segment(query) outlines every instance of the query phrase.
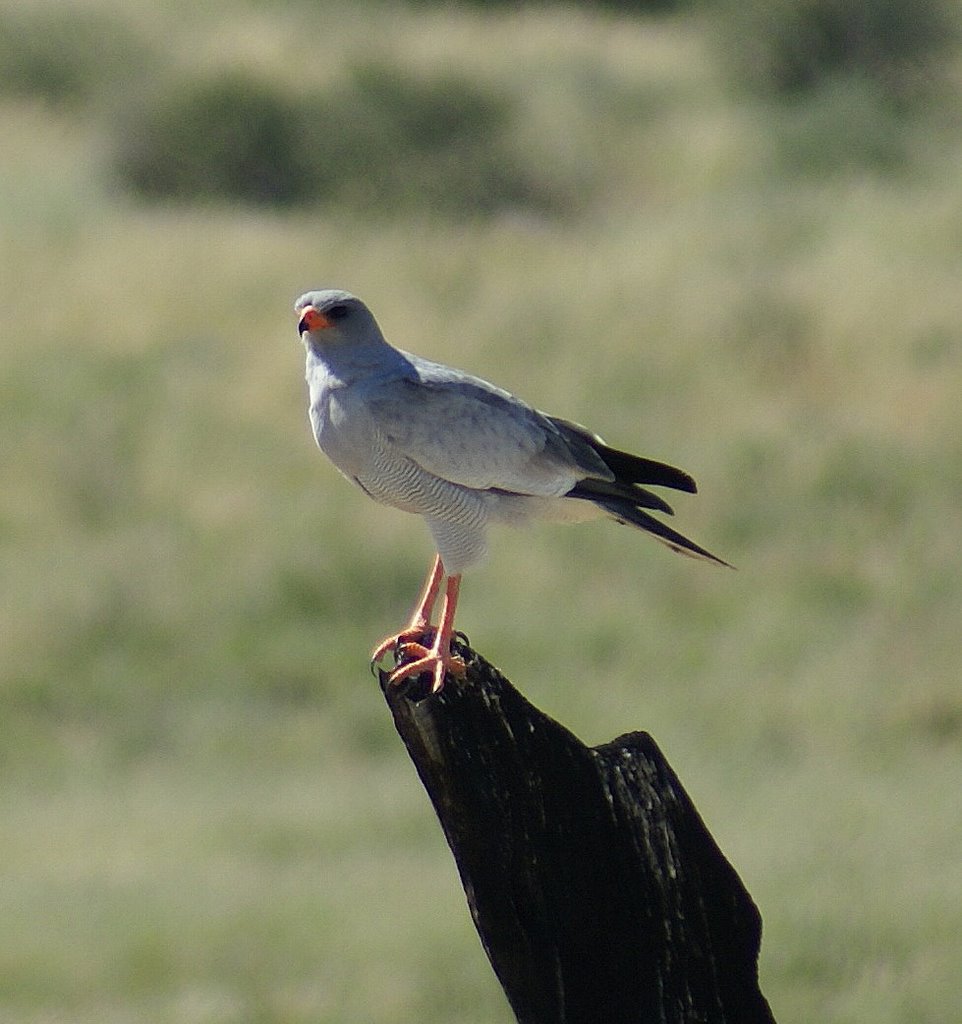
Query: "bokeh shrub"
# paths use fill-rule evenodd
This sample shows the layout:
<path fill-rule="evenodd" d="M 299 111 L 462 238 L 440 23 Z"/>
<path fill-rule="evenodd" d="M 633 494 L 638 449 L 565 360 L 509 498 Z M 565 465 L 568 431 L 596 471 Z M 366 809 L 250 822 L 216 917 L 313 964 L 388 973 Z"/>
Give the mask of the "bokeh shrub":
<path fill-rule="evenodd" d="M 424 206 L 445 213 L 488 213 L 518 207 L 547 209 L 556 203 L 550 187 L 512 141 L 512 129 L 519 115 L 518 105 L 509 94 L 487 89 L 463 77 L 447 76 L 423 79 L 386 64 L 367 64 L 356 68 L 338 90 L 312 101 L 304 142 L 310 151 L 319 195 L 369 208 Z"/>
<path fill-rule="evenodd" d="M 247 72 L 239 71 L 217 76 L 169 83 L 136 102 L 122 120 L 113 163 L 120 180 L 143 197 L 188 200 L 237 200 L 278 205 L 335 202 L 373 210 L 427 208 L 441 213 L 468 215 L 521 207 L 546 212 L 560 208 L 569 196 L 546 171 L 532 166 L 514 140 L 519 107 L 513 99 L 458 76 L 421 78 L 389 65 L 371 63 L 355 69 L 338 84 L 322 93 L 301 96 Z"/>
<path fill-rule="evenodd" d="M 925 125 L 934 126 L 952 106 L 958 89 L 950 82 L 948 59 L 959 40 L 959 12 L 952 0 L 720 0 L 715 10 L 716 38 L 731 84 L 763 101 L 762 112 L 769 125 L 766 135 L 777 174 L 823 177 L 854 172 L 887 175 L 902 172 L 929 153 L 925 147 L 918 147 L 919 132 L 926 137 Z"/>
<path fill-rule="evenodd" d="M 465 0 L 475 7 L 485 9 L 493 8 L 497 9 L 531 7 L 546 8 L 556 7 L 565 10 L 579 8 L 590 11 L 605 11 L 629 14 L 662 14 L 694 6 L 699 0 L 573 0 L 506 0 Z M 436 6 L 441 6 L 443 0 L 439 0 Z"/>
<path fill-rule="evenodd" d="M 135 102 L 122 121 L 115 160 L 116 169 L 122 182 L 144 197 L 204 200 L 226 199 L 278 204 L 308 200 L 313 191 L 312 168 L 299 136 L 307 120 L 303 104 L 254 76 L 235 71 L 220 77 L 171 82 Z"/>
<path fill-rule="evenodd" d="M 24 7 L 0 9 L 0 94 L 35 97 L 57 105 L 81 104 L 142 73 L 154 63 L 152 50 L 122 19 L 102 11 L 65 7 Z"/>
<path fill-rule="evenodd" d="M 871 84 L 862 79 L 840 78 L 827 82 L 802 100 L 780 104 L 770 114 L 770 124 L 767 135 L 778 171 L 788 176 L 806 176 L 814 178 L 865 171 L 886 176 L 907 171 L 916 155 L 917 133 L 913 130 L 912 119 L 893 107 Z"/>
<path fill-rule="evenodd" d="M 939 57 L 958 39 L 958 12 L 951 0 L 723 0 L 719 5 L 719 36 L 730 69 L 738 81 L 765 95 L 794 96 L 816 90 L 831 78 L 852 77 L 865 80 L 890 101 L 903 102 L 926 92 L 936 74 Z"/>

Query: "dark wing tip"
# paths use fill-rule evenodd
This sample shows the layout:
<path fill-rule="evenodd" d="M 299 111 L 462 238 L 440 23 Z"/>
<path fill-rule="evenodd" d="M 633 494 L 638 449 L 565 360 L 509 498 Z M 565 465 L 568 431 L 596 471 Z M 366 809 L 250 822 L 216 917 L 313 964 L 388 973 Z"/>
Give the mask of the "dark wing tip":
<path fill-rule="evenodd" d="M 674 515 L 674 509 L 661 496 L 635 484 L 626 484 L 619 481 L 607 481 L 588 477 L 578 482 L 565 496 L 592 501 L 608 498 L 626 502 L 632 505 L 658 511 L 670 515 Z"/>
<path fill-rule="evenodd" d="M 690 474 L 678 468 L 665 463 L 613 449 L 604 446 L 598 453 L 615 475 L 617 479 L 644 485 L 664 486 L 689 493 L 697 493 L 697 484 Z"/>
<path fill-rule="evenodd" d="M 578 424 L 556 417 L 547 417 L 568 443 L 588 448 L 608 469 L 620 485 L 644 485 L 663 486 L 690 493 L 697 493 L 696 482 L 687 472 L 665 463 L 632 454 L 610 447 L 599 437 Z"/>
<path fill-rule="evenodd" d="M 625 501 L 601 499 L 595 502 L 620 523 L 632 525 L 652 535 L 678 553 L 708 561 L 731 569 L 735 567 L 636 506 Z"/>

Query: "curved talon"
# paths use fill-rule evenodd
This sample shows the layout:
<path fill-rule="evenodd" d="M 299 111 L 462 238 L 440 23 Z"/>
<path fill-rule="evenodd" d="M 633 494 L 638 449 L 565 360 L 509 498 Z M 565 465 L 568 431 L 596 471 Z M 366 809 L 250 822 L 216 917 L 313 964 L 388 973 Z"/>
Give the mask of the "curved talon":
<path fill-rule="evenodd" d="M 396 667 L 388 678 L 388 683 L 395 685 L 408 678 L 427 672 L 432 674 L 432 694 L 442 690 L 446 671 L 460 677 L 467 673 L 464 659 L 451 652 L 454 616 L 460 587 L 460 573 L 448 577 L 438 627 L 432 627 L 427 614 L 434 603 L 443 573 L 440 557 L 436 557 L 434 565 L 427 581 L 422 599 L 408 627 L 397 635 L 389 636 L 374 649 L 371 658 L 372 669 L 388 651 L 393 650 Z M 430 648 L 422 642 L 428 637 L 431 641 Z M 396 664 L 410 655 L 413 659 Z"/>
<path fill-rule="evenodd" d="M 406 645 L 434 635 L 434 630 L 430 621 L 430 614 L 435 602 L 443 575 L 443 566 L 439 555 L 436 555 L 417 605 L 408 626 L 399 633 L 387 637 L 375 647 L 371 655 L 371 667 L 373 672 L 380 661 L 389 651 L 393 651 L 396 664 L 401 649 Z"/>
<path fill-rule="evenodd" d="M 424 655 L 402 665 L 392 672 L 388 679 L 388 685 L 396 685 L 406 679 L 418 676 L 429 671 L 432 676 L 431 693 L 437 693 L 443 688 L 446 672 L 462 678 L 466 673 L 465 662 L 459 656 L 450 654 L 446 656 L 436 651 L 422 648 Z"/>
<path fill-rule="evenodd" d="M 432 635 L 433 629 L 428 622 L 418 625 L 409 627 L 401 632 L 387 637 L 373 649 L 370 660 L 372 668 L 378 664 L 388 652 L 393 652 L 396 660 L 399 651 L 404 647 L 418 642 Z"/>

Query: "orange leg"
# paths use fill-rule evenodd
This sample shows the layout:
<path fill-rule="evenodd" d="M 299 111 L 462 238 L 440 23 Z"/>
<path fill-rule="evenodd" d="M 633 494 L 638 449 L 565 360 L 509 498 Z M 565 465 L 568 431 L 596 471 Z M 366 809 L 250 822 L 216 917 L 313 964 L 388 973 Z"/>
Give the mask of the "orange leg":
<path fill-rule="evenodd" d="M 379 643 L 372 653 L 371 658 L 372 666 L 380 661 L 387 652 L 401 645 L 421 640 L 431 628 L 430 619 L 444 573 L 443 566 L 439 555 L 436 555 L 416 607 L 409 623 L 400 633 L 389 636 Z"/>
<path fill-rule="evenodd" d="M 414 652 L 418 657 L 396 669 L 389 677 L 389 684 L 396 684 L 407 678 L 429 671 L 433 674 L 432 693 L 442 690 L 446 671 L 462 677 L 466 670 L 464 662 L 459 656 L 452 654 L 450 648 L 461 579 L 461 574 L 448 576 L 440 620 L 431 648 L 427 648 L 418 643 L 401 643 L 405 650 Z"/>

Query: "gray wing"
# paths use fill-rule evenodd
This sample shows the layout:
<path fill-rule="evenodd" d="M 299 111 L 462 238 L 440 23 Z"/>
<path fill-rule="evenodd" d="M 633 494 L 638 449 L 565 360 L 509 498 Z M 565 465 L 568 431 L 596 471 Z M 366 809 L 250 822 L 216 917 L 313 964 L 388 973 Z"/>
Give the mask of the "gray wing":
<path fill-rule="evenodd" d="M 696 490 L 690 475 L 672 466 L 609 448 L 600 438 L 579 425 L 547 416 L 487 382 L 429 363 L 433 379 L 409 378 L 380 382 L 365 392 L 364 403 L 382 444 L 439 479 L 477 490 L 496 490 L 537 497 L 562 497 L 590 501 L 616 520 L 650 533 L 676 551 L 727 565 L 717 557 L 642 510 L 646 508 L 672 514 L 671 506 L 641 485 L 647 483 L 688 491 Z"/>
<path fill-rule="evenodd" d="M 585 439 L 573 432 L 563 432 L 546 416 L 512 396 L 479 379 L 428 363 L 436 379 L 419 378 L 396 379 L 376 385 L 365 396 L 365 405 L 383 442 L 437 477 L 477 490 L 497 489 L 526 495 L 563 496 L 584 477 L 613 480 L 614 475 Z"/>

